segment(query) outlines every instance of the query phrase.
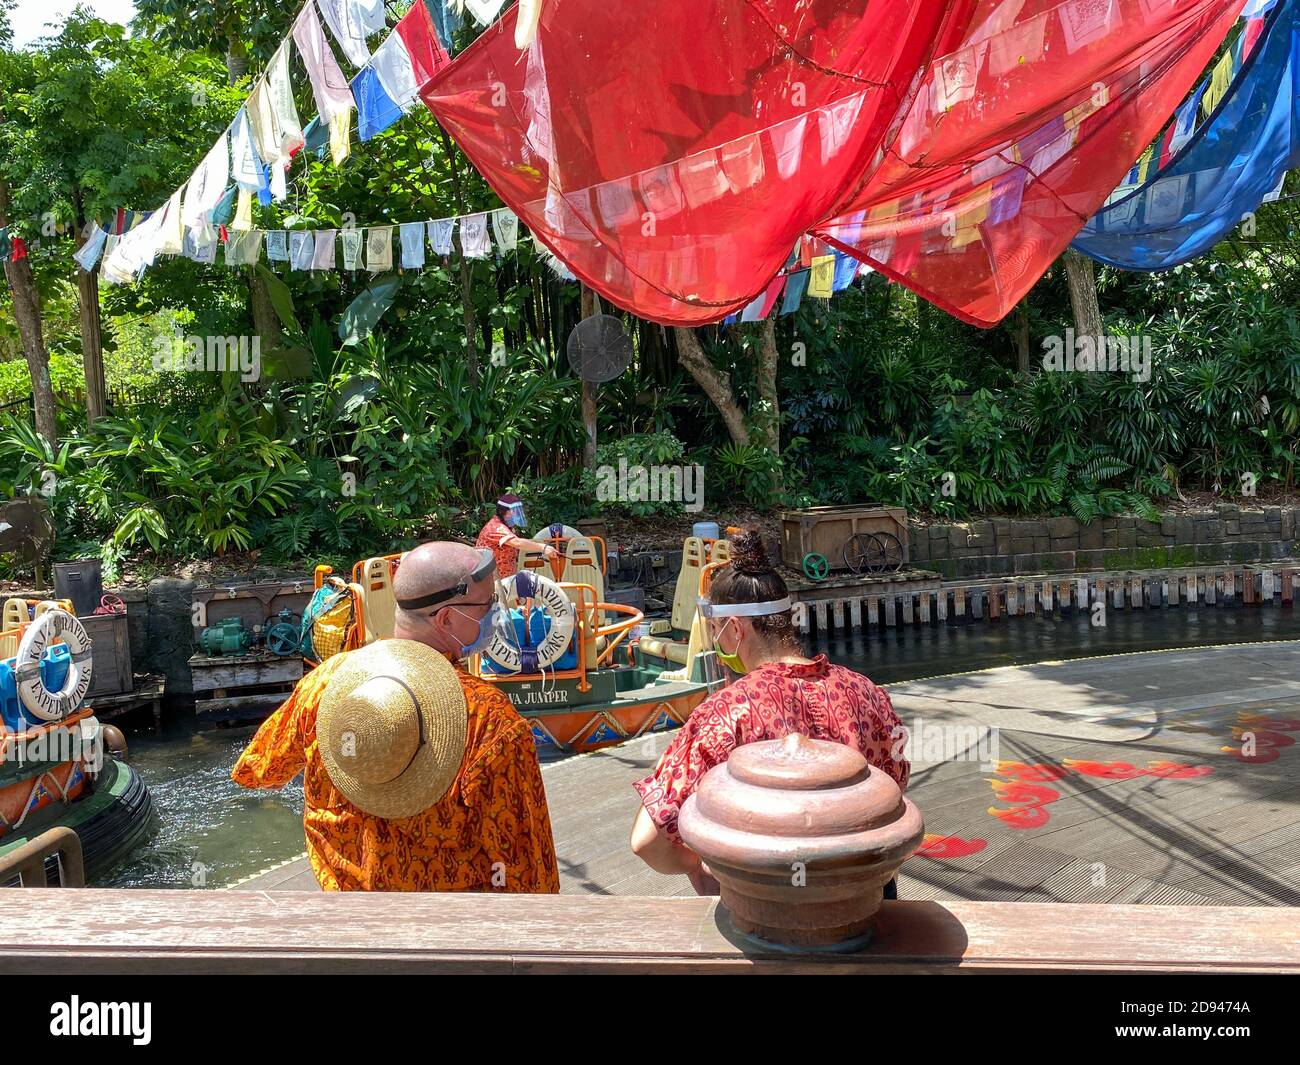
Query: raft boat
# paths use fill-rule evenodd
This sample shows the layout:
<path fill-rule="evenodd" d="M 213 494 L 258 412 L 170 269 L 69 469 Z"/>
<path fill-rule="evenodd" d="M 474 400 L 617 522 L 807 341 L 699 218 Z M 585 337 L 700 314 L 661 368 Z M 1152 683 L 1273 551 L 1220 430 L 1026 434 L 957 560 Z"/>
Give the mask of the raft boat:
<path fill-rule="evenodd" d="M 548 562 L 535 550 L 521 551 L 519 573 L 503 582 L 509 591 L 516 647 L 498 640 L 470 661 L 471 672 L 498 686 L 530 724 L 539 754 L 583 753 L 681 726 L 692 711 L 716 686 L 698 641 L 650 637 L 642 610 L 605 600 L 607 556 L 604 540 L 553 527 L 554 535 L 538 537 L 558 549 L 560 557 Z M 354 565 L 346 583 L 324 564 L 315 568 L 315 588 L 335 595 L 338 603 L 316 618 L 333 631 L 314 641 L 328 652 L 352 648 L 392 635 L 396 606 L 392 585 L 401 554 L 364 559 Z M 696 586 L 676 597 L 689 604 L 687 631 L 691 627 L 702 566 L 709 556 L 698 546 L 679 580 Z M 714 544 L 713 557 L 726 557 L 725 541 L 721 553 Z M 304 618 L 304 650 L 308 639 Z"/>
<path fill-rule="evenodd" d="M 54 827 L 69 827 L 80 837 L 85 877 L 91 883 L 127 857 L 147 837 L 154 823 L 153 805 L 147 787 L 129 765 L 113 757 L 105 748 L 103 728 L 85 699 L 92 673 L 90 639 L 66 601 L 11 599 L 4 602 L 0 647 L 0 865 L 5 857 Z M 58 883 L 56 858 L 46 862 L 47 881 Z"/>

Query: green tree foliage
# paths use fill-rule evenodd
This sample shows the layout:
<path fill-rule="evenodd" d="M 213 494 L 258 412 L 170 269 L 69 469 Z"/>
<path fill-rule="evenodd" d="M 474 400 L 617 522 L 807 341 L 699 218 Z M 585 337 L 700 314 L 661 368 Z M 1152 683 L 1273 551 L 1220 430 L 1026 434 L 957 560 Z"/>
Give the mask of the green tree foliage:
<path fill-rule="evenodd" d="M 187 555 L 258 549 L 273 557 L 344 562 L 438 533 L 473 531 L 501 489 L 521 491 L 535 519 L 572 521 L 605 508 L 582 464 L 581 390 L 563 347 L 581 313 L 578 286 L 558 279 L 526 236 L 515 251 L 480 260 L 429 258 L 425 269 L 376 278 L 365 272 L 259 272 L 284 329 L 258 382 L 205 372 L 161 373 L 151 364 L 160 336 L 250 336 L 249 274 L 177 258 L 160 261 L 138 285 L 105 289 L 106 375 L 117 404 L 90 432 L 66 409 L 57 449 L 32 432 L 29 413 L 17 407 L 0 419 L 0 496 L 26 491 L 52 471 L 61 546 L 98 542 L 110 564 L 129 551 Z M 1103 315 L 1112 334 L 1150 338 L 1156 361 L 1152 378 L 1044 372 L 1041 345 L 1072 322 L 1063 276 L 1050 276 L 1025 300 L 1031 369 L 1018 370 L 1019 316 L 998 330 L 972 330 L 878 276 L 775 321 L 781 448 L 735 442 L 717 408 L 682 364 L 674 331 L 623 314 L 636 354 L 626 374 L 599 388 L 599 463 L 702 463 L 706 506 L 879 502 L 959 516 L 984 511 L 1095 514 L 1150 510 L 1180 491 L 1242 492 L 1244 475 L 1292 488 L 1300 430 L 1300 283 L 1291 228 L 1277 205 L 1260 215 L 1270 246 L 1242 246 L 1161 276 L 1097 273 Z M 55 37 L 21 54 L 5 47 L 0 0 L 0 177 L 12 183 L 20 231 L 32 237 L 56 392 L 72 376 L 80 353 L 69 241 L 40 232 L 122 207 L 153 208 L 185 179 L 241 104 L 251 76 L 280 42 L 295 11 L 260 0 L 138 0 L 137 37 L 79 14 Z M 428 114 L 419 109 L 336 165 L 310 156 L 294 162 L 287 200 L 254 210 L 258 228 L 365 228 L 495 209 L 500 201 Z M 763 371 L 761 327 L 735 325 L 694 334 L 750 426 L 774 410 Z M 0 302 L 0 405 L 29 389 L 12 325 Z M 627 502 L 614 514 L 658 518 L 680 508 Z M 315 108 L 300 67 L 293 76 L 304 121 Z M 377 284 L 385 290 L 366 316 L 359 313 Z M 349 309 L 365 328 L 338 330 Z"/>
<path fill-rule="evenodd" d="M 118 207 L 151 208 L 184 181 L 230 117 L 238 95 L 224 86 L 220 65 L 200 54 L 171 52 L 146 38 L 128 37 L 120 26 L 77 13 L 44 47 L 6 54 L 0 72 L 5 121 L 0 126 L 0 176 L 9 187 L 16 228 L 35 244 L 36 256 L 67 278 L 70 230 L 90 219 L 108 218 Z"/>

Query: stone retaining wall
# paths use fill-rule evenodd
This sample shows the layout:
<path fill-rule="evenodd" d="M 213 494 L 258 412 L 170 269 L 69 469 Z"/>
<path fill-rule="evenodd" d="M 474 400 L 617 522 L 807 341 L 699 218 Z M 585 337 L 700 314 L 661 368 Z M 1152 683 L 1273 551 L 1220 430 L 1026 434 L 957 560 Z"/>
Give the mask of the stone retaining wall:
<path fill-rule="evenodd" d="M 1221 503 L 1211 512 L 1165 515 L 1156 523 L 1129 516 L 1106 517 L 1085 525 L 1070 517 L 1029 520 L 1002 518 L 925 526 L 913 521 L 910 527 L 910 562 L 915 566 L 941 573 L 945 578 L 956 579 L 1027 574 L 1152 569 L 1222 562 L 1274 561 L 1296 555 L 1300 508 L 1273 506 L 1252 509 Z"/>

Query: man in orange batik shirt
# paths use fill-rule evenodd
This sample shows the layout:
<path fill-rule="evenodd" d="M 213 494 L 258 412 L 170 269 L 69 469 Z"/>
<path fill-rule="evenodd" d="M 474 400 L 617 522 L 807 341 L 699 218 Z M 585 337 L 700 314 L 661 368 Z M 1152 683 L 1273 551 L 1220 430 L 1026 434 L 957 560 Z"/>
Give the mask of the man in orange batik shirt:
<path fill-rule="evenodd" d="M 490 636 L 499 609 L 494 562 L 489 553 L 454 543 L 429 543 L 406 554 L 393 583 L 398 605 L 394 638 L 333 656 L 301 681 L 288 701 L 262 725 L 232 771 L 233 780 L 247 788 L 282 787 L 304 770 L 304 826 L 310 862 L 320 885 L 327 890 L 559 892 L 559 879 L 544 788 L 530 728 L 499 689 L 467 673 L 457 664 Z"/>

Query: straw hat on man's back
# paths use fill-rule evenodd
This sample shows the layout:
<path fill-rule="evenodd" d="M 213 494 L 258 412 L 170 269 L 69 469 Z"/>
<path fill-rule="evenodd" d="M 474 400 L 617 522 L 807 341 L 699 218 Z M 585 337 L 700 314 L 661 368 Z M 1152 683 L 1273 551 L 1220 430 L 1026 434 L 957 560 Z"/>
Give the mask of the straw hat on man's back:
<path fill-rule="evenodd" d="M 468 708 L 457 673 L 445 657 L 429 646 L 411 640 L 385 639 L 350 653 L 329 679 L 317 713 L 317 746 L 331 782 L 354 806 L 374 816 L 392 820 L 417 815 L 441 800 L 454 782 L 465 752 Z"/>

